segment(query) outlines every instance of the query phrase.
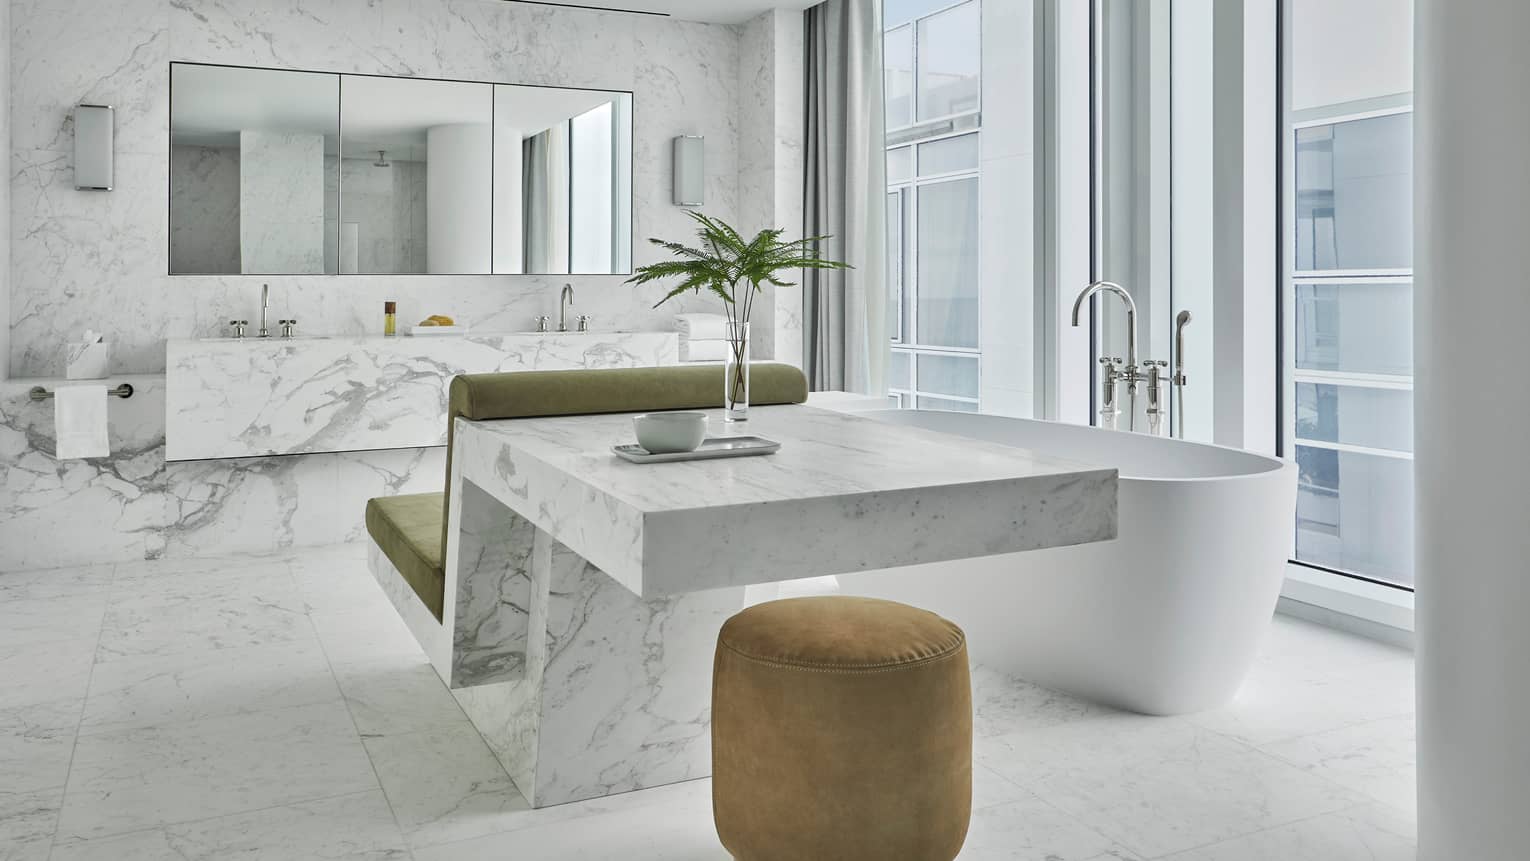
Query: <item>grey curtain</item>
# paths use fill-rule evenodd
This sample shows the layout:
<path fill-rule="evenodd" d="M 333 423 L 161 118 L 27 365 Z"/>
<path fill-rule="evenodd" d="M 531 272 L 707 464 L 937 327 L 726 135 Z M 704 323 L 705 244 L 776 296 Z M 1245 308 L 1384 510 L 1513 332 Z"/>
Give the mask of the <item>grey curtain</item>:
<path fill-rule="evenodd" d="M 841 390 L 880 395 L 886 393 L 885 372 L 890 350 L 887 323 L 885 134 L 883 114 L 883 84 L 881 0 L 828 0 L 806 11 L 806 123 L 804 213 L 806 235 L 832 235 L 821 251 L 854 267 L 847 271 L 807 271 L 804 277 L 804 327 L 806 371 L 814 390 Z"/>
<path fill-rule="evenodd" d="M 522 141 L 522 194 L 523 272 L 529 274 L 560 274 L 569 272 L 568 241 L 568 131 L 566 121 Z"/>

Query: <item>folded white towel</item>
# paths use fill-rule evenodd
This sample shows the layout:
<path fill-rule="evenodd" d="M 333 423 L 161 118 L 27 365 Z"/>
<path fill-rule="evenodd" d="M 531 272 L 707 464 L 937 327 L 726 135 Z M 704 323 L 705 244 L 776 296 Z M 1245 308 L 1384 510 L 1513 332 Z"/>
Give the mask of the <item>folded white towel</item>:
<path fill-rule="evenodd" d="M 107 389 L 105 385 L 70 385 L 55 387 L 54 403 L 56 444 L 55 456 L 58 460 L 107 457 L 110 453 L 108 437 Z"/>
<path fill-rule="evenodd" d="M 694 340 L 682 338 L 679 345 L 681 361 L 724 361 L 727 357 L 730 342 L 724 340 L 711 339 L 707 340 Z"/>
<path fill-rule="evenodd" d="M 721 340 L 729 337 L 727 317 L 717 314 L 699 313 L 676 314 L 675 321 L 676 330 L 683 339 L 699 340 Z"/>

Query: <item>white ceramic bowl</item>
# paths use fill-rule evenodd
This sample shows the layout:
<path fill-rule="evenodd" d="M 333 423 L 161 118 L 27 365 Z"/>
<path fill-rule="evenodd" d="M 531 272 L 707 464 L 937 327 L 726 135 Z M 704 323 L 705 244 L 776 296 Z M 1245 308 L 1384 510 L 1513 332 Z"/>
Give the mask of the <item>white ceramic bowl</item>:
<path fill-rule="evenodd" d="M 635 432 L 639 445 L 648 452 L 657 454 L 695 451 L 705 439 L 707 427 L 707 415 L 699 412 L 666 412 L 640 415 L 633 418 Z"/>

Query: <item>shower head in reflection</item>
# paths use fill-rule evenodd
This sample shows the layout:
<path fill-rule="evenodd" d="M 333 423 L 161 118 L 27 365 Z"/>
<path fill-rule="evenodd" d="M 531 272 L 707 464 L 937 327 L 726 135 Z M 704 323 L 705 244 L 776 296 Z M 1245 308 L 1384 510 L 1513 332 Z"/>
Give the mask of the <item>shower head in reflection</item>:
<path fill-rule="evenodd" d="M 378 150 L 378 160 L 373 163 L 373 166 L 381 168 L 386 168 L 391 167 L 391 163 L 385 158 L 385 150 Z"/>

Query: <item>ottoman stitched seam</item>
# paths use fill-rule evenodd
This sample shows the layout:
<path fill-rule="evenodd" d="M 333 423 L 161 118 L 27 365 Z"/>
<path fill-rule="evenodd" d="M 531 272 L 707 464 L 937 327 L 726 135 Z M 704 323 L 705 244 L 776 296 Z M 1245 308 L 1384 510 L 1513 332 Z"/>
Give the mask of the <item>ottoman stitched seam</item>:
<path fill-rule="evenodd" d="M 964 653 L 965 639 L 963 638 L 956 646 L 946 653 L 909 661 L 882 662 L 873 664 L 857 665 L 772 659 L 748 654 L 725 642 L 720 642 L 718 646 L 749 662 L 768 666 L 813 672 L 838 673 L 851 674 L 889 672 L 931 664 L 950 659 Z"/>

